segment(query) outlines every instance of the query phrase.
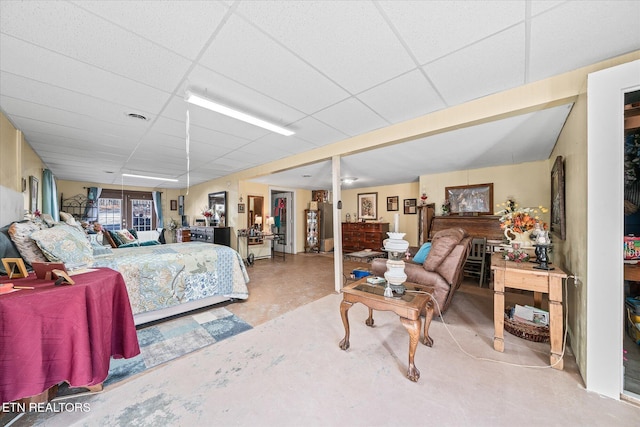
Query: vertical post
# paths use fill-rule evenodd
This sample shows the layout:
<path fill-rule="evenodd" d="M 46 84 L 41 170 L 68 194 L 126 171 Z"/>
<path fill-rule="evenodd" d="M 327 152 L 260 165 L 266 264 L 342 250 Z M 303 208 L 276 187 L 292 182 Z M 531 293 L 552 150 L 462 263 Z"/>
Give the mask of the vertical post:
<path fill-rule="evenodd" d="M 333 219 L 334 253 L 334 283 L 336 292 L 341 292 L 343 285 L 343 255 L 342 251 L 341 202 L 340 162 L 341 160 L 340 156 L 332 156 L 332 176 L 333 212 Z"/>

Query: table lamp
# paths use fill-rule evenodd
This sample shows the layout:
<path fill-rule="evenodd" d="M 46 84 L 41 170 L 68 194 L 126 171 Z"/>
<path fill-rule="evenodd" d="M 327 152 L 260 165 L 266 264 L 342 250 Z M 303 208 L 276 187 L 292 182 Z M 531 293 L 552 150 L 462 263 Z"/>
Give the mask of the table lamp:
<path fill-rule="evenodd" d="M 385 298 L 393 296 L 393 292 L 402 295 L 406 289 L 403 283 L 407 280 L 407 276 L 404 270 L 405 268 L 403 257 L 409 246 L 409 242 L 403 239 L 406 233 L 394 232 L 387 232 L 389 238 L 384 241 L 384 250 L 388 252 L 388 259 L 386 265 L 388 270 L 383 274 L 388 284 L 384 294 Z"/>
<path fill-rule="evenodd" d="M 255 219 L 255 225 L 257 230 L 261 230 L 262 228 L 263 221 L 261 216 L 256 216 Z"/>
<path fill-rule="evenodd" d="M 275 221 L 273 217 L 267 217 L 266 222 L 267 227 L 268 225 L 268 231 L 273 234 L 273 230 L 275 226 Z"/>

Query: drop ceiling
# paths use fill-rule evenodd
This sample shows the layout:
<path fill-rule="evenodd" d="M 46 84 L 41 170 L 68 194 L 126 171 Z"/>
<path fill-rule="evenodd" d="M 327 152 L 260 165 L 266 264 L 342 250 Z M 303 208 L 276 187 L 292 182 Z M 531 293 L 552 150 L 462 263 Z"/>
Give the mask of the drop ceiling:
<path fill-rule="evenodd" d="M 320 147 L 456 105 L 640 49 L 640 2 L 508 1 L 443 2 L 351 1 L 208 1 L 0 1 L 0 109 L 18 129 L 58 179 L 121 185 L 123 172 L 179 179 L 176 183 L 126 178 L 125 184 L 167 188 L 187 187 L 186 114 L 190 116 L 190 185 L 194 185 Z M 571 107 L 567 105 L 343 157 L 342 173 L 358 177 L 355 187 L 416 181 L 418 175 L 547 159 Z M 229 105 L 297 132 L 290 138 L 184 103 L 185 90 L 194 90 Z M 267 184 L 320 189 L 330 185 L 330 163 L 324 161 L 256 179 Z M 130 113 L 144 115 L 147 120 L 129 118 Z"/>

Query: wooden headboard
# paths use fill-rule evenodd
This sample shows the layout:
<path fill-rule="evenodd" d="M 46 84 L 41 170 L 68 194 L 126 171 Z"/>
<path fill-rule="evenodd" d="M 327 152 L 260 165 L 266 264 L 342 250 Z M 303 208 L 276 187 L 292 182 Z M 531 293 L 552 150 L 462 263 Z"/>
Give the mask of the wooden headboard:
<path fill-rule="evenodd" d="M 449 228 L 458 227 L 465 229 L 470 236 L 477 237 L 485 237 L 489 240 L 504 240 L 504 232 L 500 227 L 499 216 L 490 215 L 474 216 L 464 216 L 450 215 L 448 216 L 437 216 L 432 219 L 429 235 L 430 239 L 438 231 Z"/>

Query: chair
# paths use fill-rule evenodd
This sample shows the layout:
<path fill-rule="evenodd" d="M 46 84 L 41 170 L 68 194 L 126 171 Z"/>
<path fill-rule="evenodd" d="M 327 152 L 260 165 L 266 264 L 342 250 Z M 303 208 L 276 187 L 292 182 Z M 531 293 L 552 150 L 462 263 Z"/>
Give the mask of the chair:
<path fill-rule="evenodd" d="M 479 277 L 479 286 L 483 287 L 485 277 L 486 257 L 486 238 L 479 238 L 477 237 L 472 239 L 471 250 L 464 266 L 464 276 Z"/>

